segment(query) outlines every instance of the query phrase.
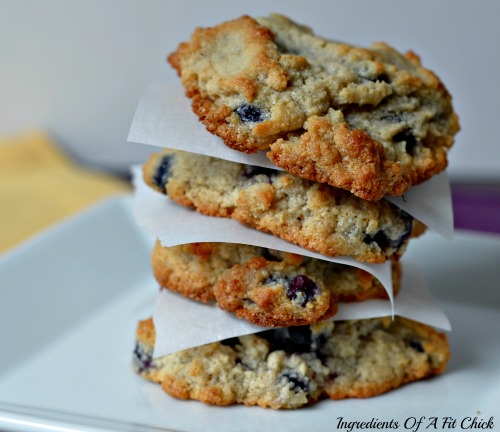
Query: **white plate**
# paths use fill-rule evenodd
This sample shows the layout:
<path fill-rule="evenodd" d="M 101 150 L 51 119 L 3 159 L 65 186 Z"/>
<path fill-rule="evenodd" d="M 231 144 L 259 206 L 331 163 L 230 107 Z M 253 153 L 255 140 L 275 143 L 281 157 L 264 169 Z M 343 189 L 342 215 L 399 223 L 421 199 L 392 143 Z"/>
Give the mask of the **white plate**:
<path fill-rule="evenodd" d="M 419 264 L 438 301 L 450 318 L 453 326 L 450 341 L 454 355 L 445 374 L 437 378 L 411 384 L 376 398 L 361 400 L 323 401 L 309 408 L 296 411 L 275 411 L 252 407 L 210 407 L 194 401 L 177 401 L 164 394 L 158 386 L 144 381 L 131 371 L 131 358 L 136 321 L 150 315 L 157 289 L 149 268 L 149 254 L 153 243 L 136 225 L 131 215 L 129 197 L 119 197 L 103 202 L 84 213 L 46 232 L 4 256 L 0 262 L 0 430 L 100 431 L 105 430 L 257 431 L 336 430 L 340 416 L 345 421 L 398 421 L 398 430 L 412 430 L 413 419 L 425 417 L 419 430 L 426 430 L 431 417 L 437 417 L 437 429 L 441 430 L 445 416 L 457 420 L 456 429 L 472 425 L 468 417 L 486 421 L 493 416 L 496 430 L 500 421 L 500 348 L 498 333 L 500 326 L 500 237 L 458 233 L 453 244 L 430 233 L 412 243 L 407 254 Z"/>

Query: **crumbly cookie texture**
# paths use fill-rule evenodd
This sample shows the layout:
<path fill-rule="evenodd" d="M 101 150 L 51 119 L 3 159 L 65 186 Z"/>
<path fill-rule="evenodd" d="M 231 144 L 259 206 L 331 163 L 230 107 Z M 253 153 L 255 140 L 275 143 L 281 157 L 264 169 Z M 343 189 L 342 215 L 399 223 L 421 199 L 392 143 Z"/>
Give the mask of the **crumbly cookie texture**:
<path fill-rule="evenodd" d="M 209 131 L 221 137 L 230 148 L 249 153 L 264 150 L 273 163 L 296 175 L 345 189 L 364 199 L 379 200 L 386 194 L 401 195 L 411 186 L 423 182 L 447 167 L 447 153 L 459 128 L 458 118 L 452 107 L 450 94 L 435 74 L 421 66 L 418 56 L 411 52 L 403 55 L 384 43 L 377 43 L 367 49 L 325 39 L 316 35 L 308 28 L 279 15 L 256 19 L 246 16 L 213 27 L 196 29 L 190 41 L 182 43 L 168 59 L 180 76 L 194 111 Z"/>
<path fill-rule="evenodd" d="M 377 298 L 388 299 L 387 294 L 382 284 L 369 273 L 358 268 L 256 246 L 225 243 L 194 243 L 164 248 L 158 240 L 153 250 L 151 257 L 153 273 L 160 286 L 180 293 L 192 299 L 203 302 L 215 301 L 220 308 L 257 325 L 269 327 L 283 327 L 313 324 L 336 315 L 339 302 L 351 302 Z M 400 279 L 400 264 L 393 262 L 392 267 L 393 290 L 398 293 Z"/>
<path fill-rule="evenodd" d="M 324 397 L 335 399 L 372 397 L 413 381 L 419 380 L 443 372 L 450 357 L 450 352 L 446 336 L 425 325 L 401 318 L 379 318 L 353 321 L 325 322 L 317 325 L 275 329 L 252 335 L 238 337 L 186 350 L 154 359 L 152 355 L 155 338 L 154 322 L 150 319 L 139 322 L 137 330 L 137 343 L 134 353 L 134 365 L 136 372 L 146 379 L 161 384 L 162 390 L 179 399 L 195 399 L 211 405 L 245 404 L 278 409 L 293 409 L 312 404 Z"/>
<path fill-rule="evenodd" d="M 280 171 L 250 166 L 201 155 L 169 150 L 151 156 L 143 167 L 143 176 L 146 184 L 158 191 L 166 194 L 179 204 L 193 208 L 206 215 L 231 218 L 257 229 L 274 235 L 308 249 L 330 256 L 348 255 L 360 261 L 380 263 L 390 259 L 398 259 L 405 249 L 414 224 L 411 216 L 385 200 L 374 202 L 363 200 L 346 191 L 321 183 L 311 181 Z"/>

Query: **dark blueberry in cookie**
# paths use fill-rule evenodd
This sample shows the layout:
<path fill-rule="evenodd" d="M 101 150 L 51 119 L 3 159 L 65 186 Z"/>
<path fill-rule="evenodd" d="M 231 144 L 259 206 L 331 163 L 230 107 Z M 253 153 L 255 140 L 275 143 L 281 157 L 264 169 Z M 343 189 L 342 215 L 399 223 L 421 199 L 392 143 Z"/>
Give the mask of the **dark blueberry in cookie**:
<path fill-rule="evenodd" d="M 237 107 L 235 111 L 243 122 L 247 123 L 252 122 L 259 122 L 263 121 L 266 117 L 265 111 L 254 105 L 247 104 L 243 104 Z"/>
<path fill-rule="evenodd" d="M 139 373 L 149 369 L 152 365 L 152 358 L 151 354 L 147 353 L 140 345 L 141 344 L 136 344 L 133 354 L 133 362 L 134 366 Z"/>
<path fill-rule="evenodd" d="M 264 258 L 268 261 L 272 261 L 277 262 L 282 261 L 280 258 L 272 254 L 270 250 L 266 248 L 264 249 L 263 250 L 261 255 Z"/>
<path fill-rule="evenodd" d="M 308 326 L 299 326 L 297 327 L 280 328 L 261 332 L 259 335 L 266 339 L 271 345 L 271 350 L 282 350 L 288 353 L 301 352 L 310 352 L 311 350 L 313 338 L 312 334 Z"/>
<path fill-rule="evenodd" d="M 381 74 L 375 77 L 361 76 L 362 79 L 365 80 L 373 82 L 384 82 L 389 83 L 391 82 L 388 76 L 384 73 Z"/>
<path fill-rule="evenodd" d="M 264 175 L 270 178 L 272 176 L 277 174 L 277 171 L 269 168 L 262 167 L 250 165 L 245 165 L 243 174 L 245 178 L 249 179 L 259 175 Z"/>
<path fill-rule="evenodd" d="M 375 81 L 390 83 L 391 81 L 388 75 L 384 73 L 383 73 L 376 77 Z"/>
<path fill-rule="evenodd" d="M 303 307 L 318 294 L 319 288 L 317 284 L 311 279 L 304 275 L 298 275 L 290 279 L 286 287 L 286 291 L 287 297 L 291 300 L 301 299 L 300 305 Z"/>
<path fill-rule="evenodd" d="M 415 340 L 409 340 L 408 343 L 410 347 L 418 352 L 422 353 L 425 352 L 425 351 L 422 345 L 419 341 Z"/>
<path fill-rule="evenodd" d="M 300 301 L 300 306 L 305 307 L 307 303 L 316 297 L 320 289 L 316 283 L 305 275 L 298 275 L 292 278 L 282 277 L 282 276 L 272 275 L 263 282 L 264 285 L 269 285 L 280 284 L 284 285 L 288 299 L 295 301 Z"/>
<path fill-rule="evenodd" d="M 383 230 L 378 231 L 373 235 L 366 235 L 364 239 L 364 243 L 369 244 L 375 242 L 382 250 L 393 249 L 398 250 L 408 238 L 412 230 L 412 224 L 413 220 L 412 216 L 402 210 L 398 210 L 400 215 L 401 220 L 404 222 L 404 226 L 403 230 L 398 237 L 394 238 L 390 238 Z"/>
<path fill-rule="evenodd" d="M 328 380 L 330 381 L 334 381 L 340 376 L 339 373 L 332 371 L 328 376 Z"/>
<path fill-rule="evenodd" d="M 408 154 L 413 154 L 413 152 L 418 143 L 416 137 L 412 134 L 410 129 L 407 128 L 393 136 L 393 142 L 405 142 L 405 149 Z"/>
<path fill-rule="evenodd" d="M 270 343 L 270 348 L 272 351 L 277 350 L 282 350 L 288 353 L 317 352 L 327 340 L 327 334 L 320 332 L 312 332 L 309 326 L 297 326 L 293 327 L 279 328 L 262 332 L 258 334 Z"/>
<path fill-rule="evenodd" d="M 174 156 L 173 154 L 168 154 L 163 157 L 160 163 L 157 168 L 156 172 L 153 178 L 154 183 L 158 186 L 163 189 L 168 181 L 168 180 L 171 175 L 171 169 Z"/>
<path fill-rule="evenodd" d="M 297 371 L 290 370 L 282 373 L 279 379 L 280 381 L 291 385 L 291 390 L 297 393 L 301 391 L 306 392 L 308 391 L 308 382 L 307 378 L 301 375 Z"/>
<path fill-rule="evenodd" d="M 240 343 L 238 337 L 233 337 L 223 340 L 221 340 L 220 343 L 225 346 L 229 346 L 229 347 L 233 348 Z"/>
<path fill-rule="evenodd" d="M 375 243 L 383 250 L 389 249 L 394 242 L 395 241 L 388 237 L 384 231 L 381 230 L 379 231 L 373 235 L 368 235 L 364 238 L 364 242 L 368 244 L 373 243 Z"/>

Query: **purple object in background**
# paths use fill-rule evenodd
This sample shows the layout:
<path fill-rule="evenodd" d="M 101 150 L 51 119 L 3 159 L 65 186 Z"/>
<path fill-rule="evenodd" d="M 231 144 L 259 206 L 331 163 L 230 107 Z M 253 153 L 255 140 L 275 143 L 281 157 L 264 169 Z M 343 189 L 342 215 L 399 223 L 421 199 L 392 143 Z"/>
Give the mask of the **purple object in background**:
<path fill-rule="evenodd" d="M 500 233 L 500 185 L 468 184 L 456 184 L 452 183 L 451 188 L 454 213 L 454 220 L 455 228 L 493 233 Z"/>

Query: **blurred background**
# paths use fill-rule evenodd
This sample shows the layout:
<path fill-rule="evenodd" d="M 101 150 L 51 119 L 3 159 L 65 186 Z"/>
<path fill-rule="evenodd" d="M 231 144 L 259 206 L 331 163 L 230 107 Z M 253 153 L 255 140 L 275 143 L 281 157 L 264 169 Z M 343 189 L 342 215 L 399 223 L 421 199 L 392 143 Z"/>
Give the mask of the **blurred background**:
<path fill-rule="evenodd" d="M 500 68 L 500 27 L 497 22 L 500 15 L 500 2 L 493 0 L 474 2 L 467 0 L 421 0 L 414 2 L 395 0 L 328 0 L 282 1 L 254 0 L 250 2 L 185 0 L 178 2 L 163 0 L 43 0 L 0 0 L 0 140 L 10 142 L 25 141 L 25 137 L 41 133 L 73 163 L 109 175 L 127 176 L 130 164 L 142 162 L 153 149 L 147 146 L 127 142 L 128 130 L 141 94 L 149 83 L 178 79 L 164 58 L 182 41 L 187 39 L 196 26 L 209 26 L 244 14 L 257 15 L 279 12 L 310 26 L 321 36 L 366 46 L 376 41 L 385 41 L 402 51 L 412 50 L 419 54 L 424 65 L 437 73 L 453 95 L 455 107 L 460 116 L 462 129 L 450 154 L 448 172 L 454 186 L 453 193 L 461 212 L 455 219 L 461 227 L 461 217 L 467 214 L 468 224 L 477 221 L 477 229 L 498 226 L 498 217 L 500 173 L 500 147 L 497 135 L 500 94 L 497 75 Z"/>

